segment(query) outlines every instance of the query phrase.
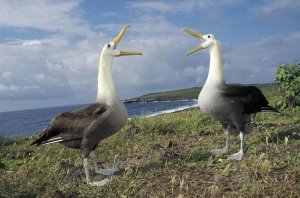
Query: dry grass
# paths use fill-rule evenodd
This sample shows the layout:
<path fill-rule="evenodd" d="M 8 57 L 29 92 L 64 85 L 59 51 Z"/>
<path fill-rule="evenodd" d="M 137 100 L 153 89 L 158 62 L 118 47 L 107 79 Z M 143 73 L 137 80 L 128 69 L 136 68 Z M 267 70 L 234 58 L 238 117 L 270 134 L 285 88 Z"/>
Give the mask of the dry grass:
<path fill-rule="evenodd" d="M 117 134 L 101 143 L 97 149 L 100 164 L 106 166 L 118 165 L 123 171 L 119 174 L 111 177 L 112 181 L 109 185 L 102 187 L 91 187 L 85 183 L 85 178 L 83 174 L 82 159 L 79 151 L 66 148 L 58 144 L 45 146 L 38 148 L 30 147 L 31 138 L 23 139 L 1 140 L 0 161 L 0 197 L 52 197 L 59 191 L 66 197 L 287 197 L 300 197 L 300 113 L 294 112 L 286 112 L 278 114 L 264 113 L 258 115 L 255 120 L 254 131 L 245 138 L 247 149 L 244 159 L 238 163 L 226 160 L 227 155 L 213 155 L 208 151 L 222 146 L 225 141 L 222 127 L 216 122 L 201 114 L 199 110 L 195 109 L 146 119 L 136 119 L 131 121 Z M 230 153 L 236 152 L 239 147 L 238 137 L 231 137 Z M 19 153 L 18 159 L 13 159 L 12 153 Z M 95 179 L 104 178 L 94 174 Z"/>

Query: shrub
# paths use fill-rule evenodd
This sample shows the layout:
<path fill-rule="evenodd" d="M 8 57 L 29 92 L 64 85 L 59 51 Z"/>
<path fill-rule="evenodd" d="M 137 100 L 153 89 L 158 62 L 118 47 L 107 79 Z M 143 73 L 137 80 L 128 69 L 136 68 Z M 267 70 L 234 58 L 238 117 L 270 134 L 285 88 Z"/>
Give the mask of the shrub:
<path fill-rule="evenodd" d="M 282 109 L 290 107 L 295 107 L 300 104 L 299 103 L 300 85 L 300 62 L 295 62 L 291 64 L 282 64 L 277 67 L 275 75 L 275 82 L 279 82 L 279 90 L 281 94 L 281 97 L 279 101 L 278 106 Z"/>

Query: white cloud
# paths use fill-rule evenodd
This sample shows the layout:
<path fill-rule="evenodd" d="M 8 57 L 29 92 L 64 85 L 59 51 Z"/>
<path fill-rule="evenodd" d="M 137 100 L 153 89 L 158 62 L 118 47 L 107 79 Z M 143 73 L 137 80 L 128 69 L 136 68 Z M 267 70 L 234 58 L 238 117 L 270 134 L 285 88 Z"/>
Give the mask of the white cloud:
<path fill-rule="evenodd" d="M 28 40 L 30 41 L 25 41 L 21 44 L 24 46 L 32 46 L 37 45 L 41 45 L 44 43 L 40 40 Z"/>
<path fill-rule="evenodd" d="M 148 1 L 132 1 L 128 3 L 127 7 L 132 9 L 141 10 L 149 12 L 155 11 L 163 13 L 174 13 L 181 12 L 202 11 L 207 11 L 211 12 L 212 10 L 220 7 L 229 6 L 234 6 L 242 4 L 246 2 L 245 0 L 222 0 L 224 1 L 212 0 L 209 1 L 205 0 L 175 0 L 171 2 L 169 1 L 155 1 L 152 0 Z"/>
<path fill-rule="evenodd" d="M 275 67 L 282 63 L 290 63 L 299 57 L 300 46 L 297 44 L 300 39 L 300 32 L 295 32 L 289 34 L 273 36 L 268 38 L 264 38 L 250 43 L 235 47 L 231 51 L 224 52 L 224 57 L 225 73 L 229 82 L 236 83 L 238 82 L 243 83 L 251 83 L 272 82 L 274 78 Z"/>
<path fill-rule="evenodd" d="M 0 3 L 0 27 L 17 28 L 33 28 L 45 31 L 56 32 L 56 31 L 71 34 L 83 34 L 85 35 L 92 34 L 85 22 L 80 18 L 79 14 L 76 10 L 80 4 L 79 0 L 62 1 L 58 0 L 53 1 L 27 0 L 22 1 L 14 0 L 2 0 Z"/>
<path fill-rule="evenodd" d="M 260 5 L 256 6 L 255 5 L 255 9 L 258 9 L 258 11 L 268 14 L 276 12 L 285 10 L 286 11 L 292 10 L 296 9 L 295 10 L 299 9 L 300 5 L 300 1 L 296 0 L 273 0 L 271 1 L 266 1 Z"/>
<path fill-rule="evenodd" d="M 9 103 L 16 103 L 15 107 L 22 108 L 21 104 L 31 108 L 36 104 L 41 106 L 50 105 L 59 105 L 89 102 L 94 102 L 97 90 L 97 78 L 99 54 L 104 43 L 111 41 L 124 24 L 114 23 L 103 23 L 96 25 L 91 31 L 89 22 L 82 20 L 80 2 L 76 0 L 62 1 L 56 1 L 23 1 L 19 4 L 14 1 L 0 1 L 0 28 L 22 28 L 30 32 L 32 28 L 44 31 L 48 33 L 42 38 L 13 39 L 1 41 L 0 46 L 0 92 L 1 108 Z M 190 57 L 185 56 L 186 52 L 197 46 L 199 41 L 181 32 L 182 27 L 173 24 L 164 14 L 183 12 L 207 13 L 213 10 L 217 10 L 224 6 L 235 6 L 246 2 L 242 0 L 206 1 L 187 0 L 174 2 L 162 1 L 135 1 L 127 3 L 131 20 L 126 21 L 131 25 L 117 49 L 143 52 L 144 56 L 135 56 L 115 58 L 113 66 L 113 76 L 119 95 L 123 98 L 131 98 L 145 93 L 203 85 L 208 73 L 209 56 L 207 51 L 202 51 Z M 300 40 L 299 32 L 286 34 L 284 37 L 278 36 L 253 40 L 249 43 L 238 46 L 230 46 L 223 50 L 225 76 L 228 82 L 242 83 L 269 82 L 273 80 L 274 67 L 283 62 L 289 62 L 298 57 L 299 47 L 295 44 Z M 101 14 L 103 17 L 115 15 L 114 11 Z"/>
<path fill-rule="evenodd" d="M 10 72 L 3 72 L 2 77 L 8 79 L 10 79 L 12 77 L 12 73 Z"/>

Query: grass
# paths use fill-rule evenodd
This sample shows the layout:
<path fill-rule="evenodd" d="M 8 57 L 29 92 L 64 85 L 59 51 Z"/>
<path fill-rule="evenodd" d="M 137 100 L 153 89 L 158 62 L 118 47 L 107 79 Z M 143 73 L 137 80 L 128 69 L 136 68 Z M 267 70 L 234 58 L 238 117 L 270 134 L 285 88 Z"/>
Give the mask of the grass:
<path fill-rule="evenodd" d="M 116 165 L 123 170 L 120 174 L 112 176 L 110 184 L 102 187 L 92 187 L 86 184 L 80 151 L 67 148 L 59 144 L 48 145 L 37 148 L 28 145 L 35 137 L 7 139 L 0 139 L 0 197 L 53 197 L 62 194 L 66 197 L 218 197 L 300 197 L 300 112 L 288 110 L 280 113 L 261 113 L 256 116 L 253 131 L 245 137 L 246 152 L 242 162 L 227 161 L 227 154 L 213 155 L 208 151 L 224 146 L 225 140 L 224 131 L 219 123 L 202 114 L 198 108 L 185 111 L 143 119 L 134 119 L 128 122 L 122 130 L 99 144 L 96 152 L 100 166 L 108 167 Z M 239 138 L 232 135 L 229 154 L 237 152 L 239 148 Z M 96 174 L 92 174 L 94 180 L 99 180 L 105 178 Z M 271 102 L 275 98 L 270 98 Z"/>
<path fill-rule="evenodd" d="M 197 99 L 200 91 L 203 88 L 199 87 L 191 87 L 193 88 L 188 88 L 184 89 L 176 90 L 161 92 L 147 94 L 139 97 L 126 100 L 124 101 L 127 102 L 145 102 L 154 101 L 173 100 L 193 99 Z M 278 87 L 277 84 L 273 83 L 268 83 L 264 84 L 254 84 L 252 85 L 256 86 L 261 89 L 264 93 L 268 95 L 272 95 L 277 94 Z"/>

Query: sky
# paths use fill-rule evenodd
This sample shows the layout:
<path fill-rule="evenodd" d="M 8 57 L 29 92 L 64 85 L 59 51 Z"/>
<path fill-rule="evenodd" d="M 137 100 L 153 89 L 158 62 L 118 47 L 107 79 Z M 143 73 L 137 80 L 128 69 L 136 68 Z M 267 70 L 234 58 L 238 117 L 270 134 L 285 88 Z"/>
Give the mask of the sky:
<path fill-rule="evenodd" d="M 221 42 L 225 80 L 229 83 L 266 83 L 273 82 L 275 69 L 279 64 L 292 62 L 299 59 L 300 45 L 300 0 L 171 0 L 160 1 L 148 0 L 142 1 L 95 0 L 0 0 L 0 112 L 36 108 L 91 103 L 95 102 L 97 91 L 97 79 L 99 56 L 103 46 L 115 37 L 124 25 L 131 25 L 119 45 L 117 49 L 143 52 L 143 56 L 115 57 L 113 65 L 113 77 L 118 94 L 121 99 L 127 99 L 150 93 L 199 86 L 203 86 L 207 77 L 209 62 L 208 50 L 203 50 L 187 57 L 186 52 L 199 45 L 201 41 L 182 32 L 182 28 L 188 28 L 203 34 L 212 33 Z"/>

